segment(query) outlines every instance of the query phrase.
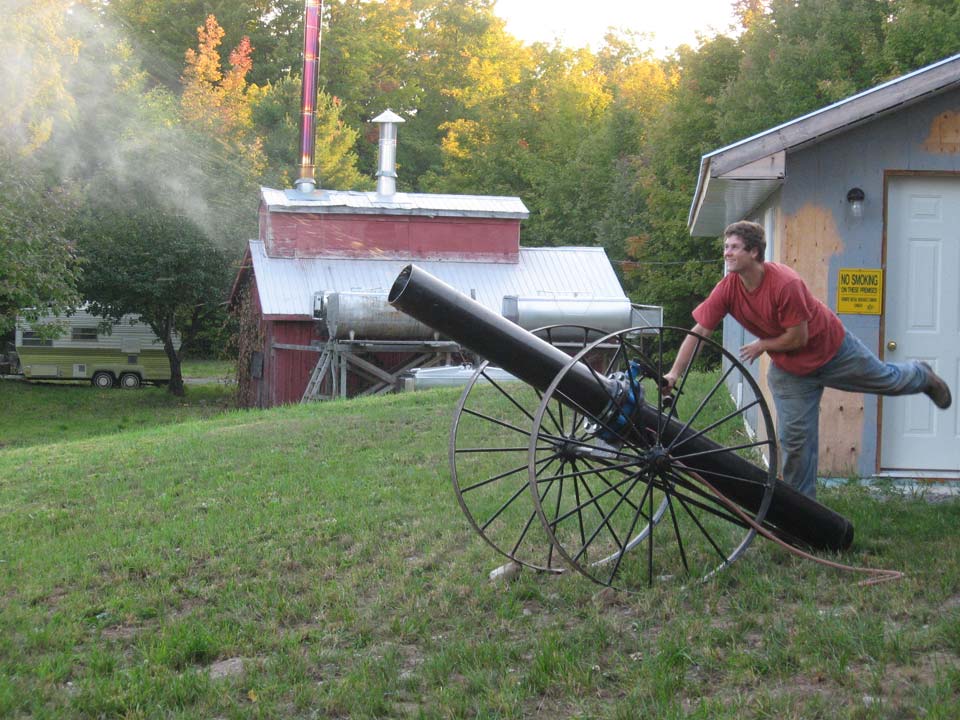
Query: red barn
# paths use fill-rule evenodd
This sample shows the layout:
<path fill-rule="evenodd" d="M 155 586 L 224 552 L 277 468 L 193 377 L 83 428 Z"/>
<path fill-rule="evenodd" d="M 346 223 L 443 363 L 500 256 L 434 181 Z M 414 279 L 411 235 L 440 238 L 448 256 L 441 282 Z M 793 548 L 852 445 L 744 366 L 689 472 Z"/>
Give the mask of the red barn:
<path fill-rule="evenodd" d="M 412 367 L 452 361 L 460 349 L 387 305 L 386 295 L 402 267 L 413 261 L 499 313 L 504 297 L 600 299 L 630 305 L 602 248 L 520 248 L 520 223 L 529 213 L 519 197 L 395 193 L 391 154 L 385 166 L 383 142 L 377 192 L 262 189 L 259 216 L 259 239 L 250 243 L 230 296 L 240 320 L 239 397 L 243 406 L 267 407 L 313 397 L 351 396 L 393 390 L 399 373 Z"/>

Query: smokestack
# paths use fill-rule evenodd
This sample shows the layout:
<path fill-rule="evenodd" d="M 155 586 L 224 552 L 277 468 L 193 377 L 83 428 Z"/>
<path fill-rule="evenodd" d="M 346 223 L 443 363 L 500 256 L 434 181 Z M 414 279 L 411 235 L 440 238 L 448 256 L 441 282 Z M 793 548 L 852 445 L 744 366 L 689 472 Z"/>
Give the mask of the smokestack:
<path fill-rule="evenodd" d="M 371 121 L 380 125 L 379 154 L 377 178 L 377 196 L 381 198 L 392 197 L 396 191 L 396 163 L 397 125 L 406 121 L 389 109 Z"/>
<path fill-rule="evenodd" d="M 295 183 L 296 189 L 303 193 L 311 193 L 316 189 L 315 164 L 316 107 L 318 86 L 318 60 L 320 48 L 320 20 L 322 9 L 322 0 L 305 0 L 304 23 L 304 41 L 301 104 L 299 178 Z"/>

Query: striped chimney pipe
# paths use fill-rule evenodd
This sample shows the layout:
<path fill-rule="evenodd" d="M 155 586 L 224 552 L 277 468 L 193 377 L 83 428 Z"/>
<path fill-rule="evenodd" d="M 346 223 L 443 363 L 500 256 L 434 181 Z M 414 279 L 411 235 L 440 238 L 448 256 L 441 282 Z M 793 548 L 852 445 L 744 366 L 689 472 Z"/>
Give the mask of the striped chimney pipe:
<path fill-rule="evenodd" d="M 305 0 L 304 23 L 304 43 L 301 100 L 299 179 L 295 182 L 296 189 L 303 193 L 311 193 L 316 189 L 315 162 L 316 107 L 318 86 L 318 60 L 320 49 L 320 21 L 322 9 L 322 0 Z"/>

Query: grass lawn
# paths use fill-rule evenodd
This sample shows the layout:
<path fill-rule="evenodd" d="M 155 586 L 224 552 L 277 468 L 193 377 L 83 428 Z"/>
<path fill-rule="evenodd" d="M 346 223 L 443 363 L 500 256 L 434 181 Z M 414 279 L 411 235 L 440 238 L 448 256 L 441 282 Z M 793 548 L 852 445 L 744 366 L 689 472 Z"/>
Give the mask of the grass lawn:
<path fill-rule="evenodd" d="M 188 359 L 183 360 L 181 368 L 182 374 L 185 379 L 196 378 L 208 379 L 213 378 L 226 381 L 233 381 L 236 376 L 236 362 L 228 360 Z"/>
<path fill-rule="evenodd" d="M 141 393 L 88 393 L 72 410 L 47 421 L 71 425 L 97 413 L 101 431 L 44 438 L 33 419 L 23 437 L 12 422 L 1 429 L 7 446 L 0 448 L 0 717 L 23 718 L 473 718 L 960 718 L 960 503 L 875 495 L 853 488 L 822 491 L 821 500 L 854 521 L 858 538 L 844 562 L 906 571 L 906 579 L 863 588 L 856 577 L 801 560 L 762 540 L 714 581 L 685 589 L 670 581 L 635 595 L 605 593 L 578 574 L 548 575 L 525 571 L 512 584 L 490 582 L 486 574 L 504 561 L 475 535 L 456 507 L 447 470 L 447 434 L 456 391 L 438 391 L 256 411 L 164 416 L 169 406 L 145 407 L 157 420 L 135 424 L 120 420 L 131 408 L 99 403 L 102 396 L 148 398 Z"/>
<path fill-rule="evenodd" d="M 191 419 L 212 417 L 235 408 L 234 386 L 220 383 L 188 385 L 185 398 L 177 398 L 161 387 L 145 386 L 135 390 L 102 390 L 87 384 L 28 383 L 20 380 L 0 380 L 0 449 L 47 444 L 93 437 L 108 437 L 124 432 L 149 428 L 162 424 L 178 423 Z"/>

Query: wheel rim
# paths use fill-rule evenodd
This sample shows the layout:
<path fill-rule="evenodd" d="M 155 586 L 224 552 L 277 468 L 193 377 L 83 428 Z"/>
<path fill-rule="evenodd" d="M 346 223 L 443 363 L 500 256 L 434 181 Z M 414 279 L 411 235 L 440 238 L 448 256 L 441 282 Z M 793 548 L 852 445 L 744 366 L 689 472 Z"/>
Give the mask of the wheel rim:
<path fill-rule="evenodd" d="M 141 383 L 138 376 L 130 373 L 122 375 L 120 382 L 122 387 L 128 389 L 134 389 L 139 387 Z"/>
<path fill-rule="evenodd" d="M 112 387 L 113 383 L 112 378 L 108 374 L 104 373 L 97 373 L 93 379 L 94 385 L 100 388 L 108 388 Z"/>
<path fill-rule="evenodd" d="M 542 527 L 530 498 L 527 477 L 527 455 L 535 413 L 542 401 L 542 393 L 522 382 L 505 382 L 495 376 L 488 363 L 483 362 L 465 387 L 455 410 L 450 439 L 449 458 L 453 487 L 458 503 L 474 530 L 495 550 L 513 561 L 541 571 L 562 572 L 566 567 L 559 559 Z M 561 325 L 534 330 L 537 336 L 574 354 L 593 346 L 595 354 L 609 352 L 595 343 L 606 333 L 583 326 Z M 555 402 L 550 409 L 570 414 Z M 543 463 L 548 469 L 555 464 L 548 460 Z M 543 498 L 547 502 L 552 496 L 548 492 Z"/>
<path fill-rule="evenodd" d="M 633 393 L 643 391 L 646 404 L 619 429 L 609 417 L 601 418 L 580 410 L 585 421 L 572 431 L 557 424 L 550 406 L 564 396 L 557 390 L 572 367 L 590 354 L 587 347 L 562 370 L 547 389 L 534 417 L 528 454 L 528 480 L 536 511 L 546 535 L 566 563 L 595 582 L 631 591 L 674 577 L 707 579 L 741 556 L 757 534 L 750 523 L 762 524 L 772 497 L 776 476 L 777 450 L 771 415 L 757 384 L 744 366 L 715 342 L 697 335 L 697 352 L 710 347 L 722 357 L 722 370 L 713 379 L 692 381 L 689 368 L 677 382 L 677 401 L 672 403 L 652 377 L 660 377 L 671 368 L 675 348 L 692 332 L 678 328 L 636 328 L 614 333 L 598 341 L 618 347 L 612 371 L 640 368 L 620 377 Z M 563 479 L 575 490 L 562 501 L 548 507 L 541 500 L 543 488 Z M 546 466 L 545 457 L 559 454 L 569 460 L 570 471 L 556 474 Z M 711 485 L 737 497 L 736 509 L 713 493 Z M 728 383 L 737 381 L 740 395 L 739 405 L 729 402 Z M 598 392 L 607 393 L 606 373 L 596 372 Z M 756 429 L 756 440 L 749 437 L 744 428 L 748 418 Z M 768 457 L 767 467 L 746 468 L 744 461 L 755 464 Z M 627 554 L 642 545 L 641 552 Z"/>

